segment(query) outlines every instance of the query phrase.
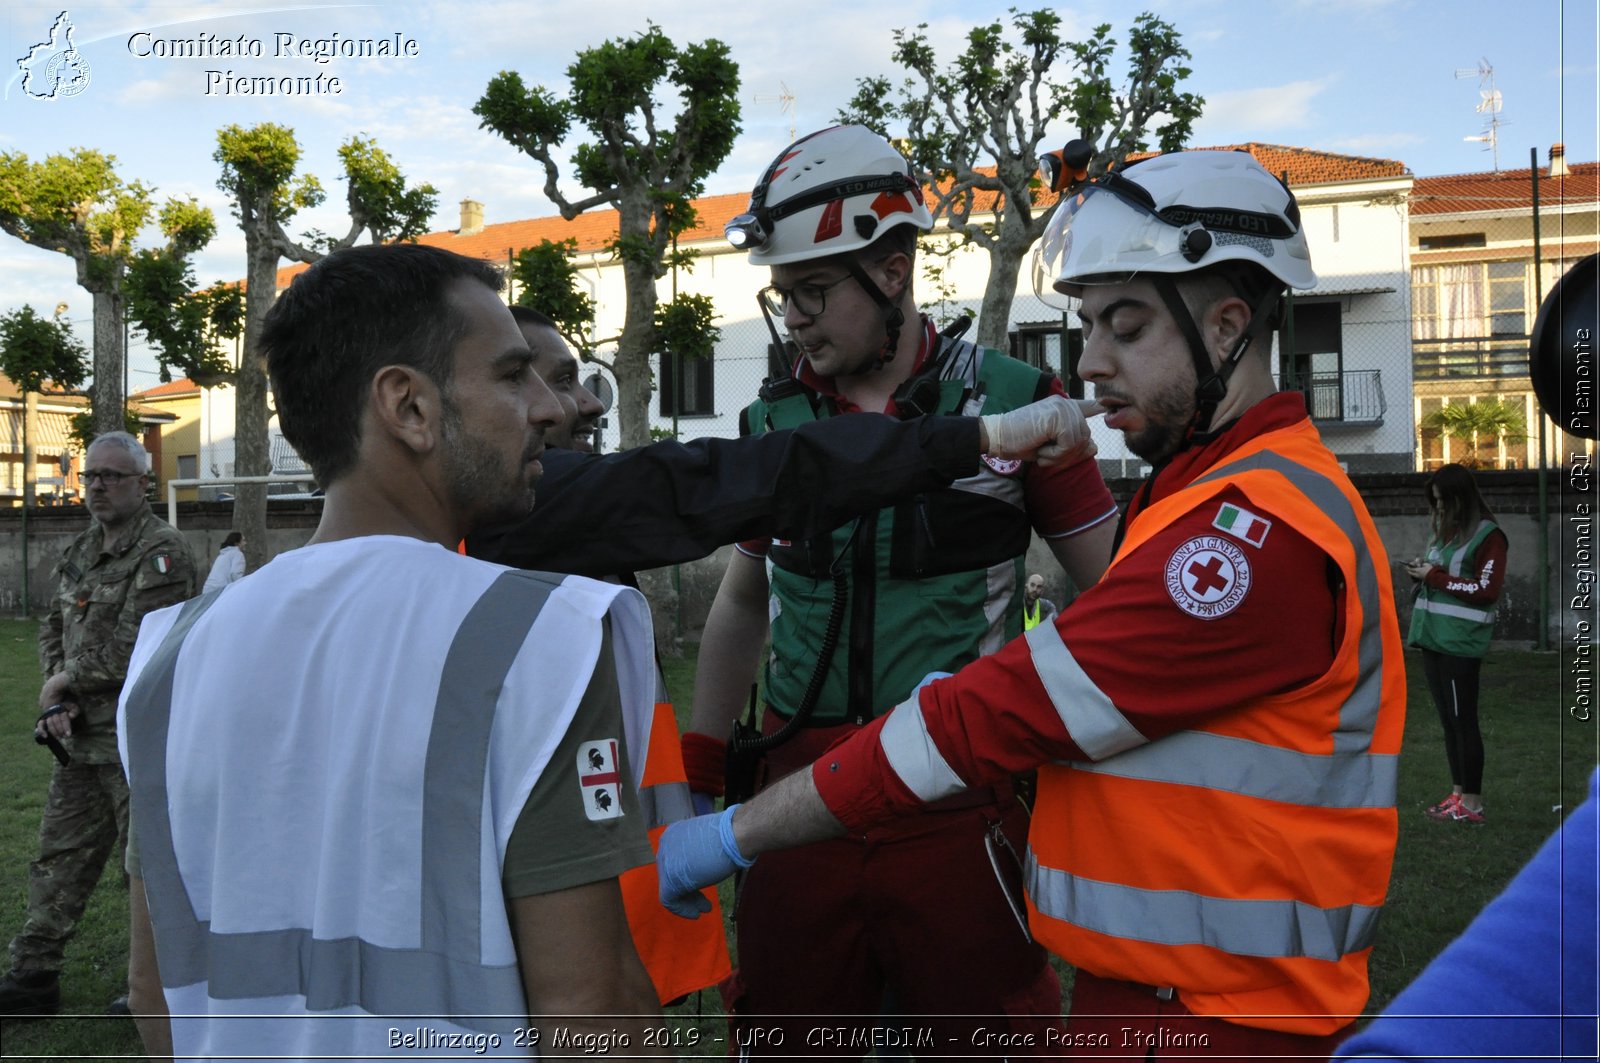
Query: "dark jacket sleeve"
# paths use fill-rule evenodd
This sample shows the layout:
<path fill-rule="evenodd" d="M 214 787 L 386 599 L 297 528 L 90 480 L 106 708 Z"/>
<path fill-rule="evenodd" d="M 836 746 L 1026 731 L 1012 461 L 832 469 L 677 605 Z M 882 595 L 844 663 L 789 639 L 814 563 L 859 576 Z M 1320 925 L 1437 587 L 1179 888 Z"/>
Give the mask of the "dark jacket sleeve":
<path fill-rule="evenodd" d="M 517 567 L 598 576 L 695 560 L 728 543 L 758 537 L 800 538 L 824 532 L 856 516 L 975 473 L 978 457 L 978 426 L 975 417 L 929 417 L 908 421 L 866 415 L 837 417 L 789 429 L 735 439 L 699 439 L 687 443 L 663 442 L 606 456 L 547 450 L 532 514 L 518 522 L 469 536 L 466 546 L 470 555 Z"/>

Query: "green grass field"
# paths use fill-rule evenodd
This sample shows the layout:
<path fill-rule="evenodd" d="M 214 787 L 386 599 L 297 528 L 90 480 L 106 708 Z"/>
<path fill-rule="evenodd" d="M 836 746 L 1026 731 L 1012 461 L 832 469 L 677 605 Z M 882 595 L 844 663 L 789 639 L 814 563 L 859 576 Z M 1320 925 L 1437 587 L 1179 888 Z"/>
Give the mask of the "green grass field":
<path fill-rule="evenodd" d="M 1389 903 L 1372 961 L 1373 997 L 1369 1010 L 1378 1010 L 1437 953 L 1508 880 L 1559 823 L 1560 808 L 1571 809 L 1582 799 L 1597 753 L 1595 722 L 1579 723 L 1565 715 L 1556 656 L 1497 650 L 1485 661 L 1481 712 L 1487 752 L 1486 793 L 1489 821 L 1483 828 L 1432 822 L 1421 811 L 1449 791 L 1439 727 L 1416 660 L 1409 660 L 1410 708 L 1400 782 L 1401 835 Z M 103 878 L 69 951 L 63 986 L 63 1018 L 3 1024 L 3 1058 L 100 1058 L 139 1055 L 140 1048 L 131 1020 L 100 1017 L 107 1002 L 121 991 L 126 959 L 127 896 L 118 865 Z M 32 621 L 0 621 L 0 936 L 8 941 L 22 924 L 28 864 L 35 854 L 38 819 L 52 760 L 30 737 L 39 683 Z M 715 1058 L 704 1046 L 722 1029 L 716 992 L 705 992 L 672 1010 L 680 1026 L 704 1031 L 703 1048 L 686 1055 Z M 668 661 L 668 679 L 681 713 L 686 713 L 694 666 L 693 646 L 682 660 Z"/>

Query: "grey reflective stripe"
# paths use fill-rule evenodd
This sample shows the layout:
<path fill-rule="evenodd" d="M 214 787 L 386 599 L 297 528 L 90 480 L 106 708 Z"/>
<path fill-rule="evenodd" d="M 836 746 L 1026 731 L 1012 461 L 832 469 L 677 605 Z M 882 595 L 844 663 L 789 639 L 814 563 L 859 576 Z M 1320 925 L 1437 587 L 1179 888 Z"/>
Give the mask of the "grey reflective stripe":
<path fill-rule="evenodd" d="M 172 628 L 143 669 L 127 697 L 125 719 L 128 760 L 126 767 L 131 794 L 132 829 L 137 832 L 140 862 L 149 908 L 163 930 L 155 942 L 162 983 L 171 987 L 191 984 L 205 979 L 206 925 L 199 923 L 186 888 L 178 874 L 169 813 L 166 761 L 173 679 L 178 651 L 193 625 L 223 592 L 215 591 L 184 603 Z"/>
<path fill-rule="evenodd" d="M 303 995 L 310 1011 L 356 1006 L 372 1014 L 439 1014 L 442 1008 L 461 1026 L 488 1031 L 510 1029 L 527 1010 L 518 967 L 482 964 L 479 859 L 489 739 L 502 684 L 537 615 L 560 579 L 514 569 L 501 574 L 467 613 L 453 639 L 442 670 L 424 769 L 422 842 L 419 868 L 395 870 L 422 876 L 421 949 L 388 948 L 357 939 L 315 940 L 303 927 L 233 934 L 212 933 L 209 924 L 198 920 L 178 871 L 167 808 L 165 752 L 170 721 L 172 678 L 182 640 L 214 595 L 189 603 L 130 694 L 128 707 L 130 763 L 137 766 L 136 818 L 152 918 L 161 928 L 157 948 L 163 984 L 177 988 L 207 980 L 209 997 L 218 1000 Z M 449 1000 L 439 999 L 440 987 L 449 987 Z"/>
<path fill-rule="evenodd" d="M 1340 709 L 1339 725 L 1333 736 L 1335 753 L 1364 753 L 1369 750 L 1382 704 L 1384 657 L 1380 614 L 1383 608 L 1376 568 L 1360 521 L 1348 497 L 1331 479 L 1272 451 L 1263 451 L 1223 466 L 1194 481 L 1198 484 L 1231 477 L 1250 471 L 1267 470 L 1281 475 L 1339 528 L 1347 536 L 1352 547 L 1356 571 L 1356 596 L 1362 605 L 1362 625 L 1357 644 L 1357 682 Z M 1402 662 L 1394 661 L 1394 667 L 1403 667 Z"/>
<path fill-rule="evenodd" d="M 1013 558 L 988 567 L 985 577 L 985 596 L 982 608 L 986 626 L 978 642 L 978 656 L 985 656 L 998 651 L 1010 640 L 1007 630 L 1007 620 L 1017 606 L 1019 597 L 1019 579 L 1017 563 Z"/>
<path fill-rule="evenodd" d="M 1451 601 L 1431 600 L 1424 596 L 1419 596 L 1414 603 L 1414 609 L 1421 611 L 1483 624 L 1492 624 L 1496 616 L 1495 608 L 1481 609 Z"/>
<path fill-rule="evenodd" d="M 1023 484 L 1019 480 L 999 475 L 985 466 L 977 474 L 951 483 L 949 489 L 987 497 L 1009 505 L 1019 510 L 1025 507 Z"/>
<path fill-rule="evenodd" d="M 1090 757 L 1099 760 L 1144 744 L 1148 741 L 1122 714 L 1107 695 L 1097 687 L 1072 655 L 1055 624 L 1040 624 L 1025 632 L 1035 669 L 1063 725 L 1076 745 Z"/>
<path fill-rule="evenodd" d="M 1205 945 L 1233 955 L 1333 960 L 1372 946 L 1382 909 L 1360 904 L 1323 909 L 1300 901 L 1219 898 L 1180 890 L 1155 891 L 1097 881 L 1040 866 L 1030 850 L 1026 866 L 1026 884 L 1029 897 L 1042 915 L 1109 936 L 1170 946 Z"/>
<path fill-rule="evenodd" d="M 480 868 L 481 824 L 490 733 L 501 687 L 540 610 L 558 583 L 538 574 L 513 570 L 501 573 L 466 614 L 455 635 L 442 668 L 425 764 L 421 860 L 423 878 L 421 949 L 476 963 L 481 955 Z"/>
<path fill-rule="evenodd" d="M 1170 734 L 1159 741 L 1100 762 L 1072 762 L 1073 768 L 1109 776 L 1180 784 L 1297 805 L 1334 808 L 1388 808 L 1394 805 L 1398 771 L 1398 756 L 1370 754 L 1362 756 L 1310 754 L 1233 737 L 1189 730 Z"/>
<path fill-rule="evenodd" d="M 690 818 L 694 815 L 691 792 L 686 782 L 670 782 L 640 787 L 638 793 L 640 812 L 647 830 Z M 656 663 L 654 700 L 657 705 L 670 704 L 670 698 L 665 676 L 658 659 Z M 650 736 L 654 738 L 654 714 L 652 714 Z M 654 750 L 647 750 L 647 759 L 654 754 Z"/>
<path fill-rule="evenodd" d="M 1495 526 L 1492 521 L 1485 519 L 1480 521 L 1469 540 L 1458 547 L 1450 554 L 1447 572 L 1453 577 L 1460 578 L 1463 574 L 1463 566 L 1470 561 L 1475 561 L 1476 548 Z M 1444 553 L 1444 548 L 1440 547 L 1440 552 Z"/>
<path fill-rule="evenodd" d="M 670 782 L 641 787 L 638 792 L 640 811 L 647 830 L 693 817 L 694 813 L 690 789 L 686 782 Z"/>
<path fill-rule="evenodd" d="M 965 789 L 967 785 L 946 762 L 928 732 L 916 693 L 911 698 L 894 709 L 889 715 L 880 732 L 880 745 L 891 767 L 902 782 L 923 802 L 938 800 Z"/>

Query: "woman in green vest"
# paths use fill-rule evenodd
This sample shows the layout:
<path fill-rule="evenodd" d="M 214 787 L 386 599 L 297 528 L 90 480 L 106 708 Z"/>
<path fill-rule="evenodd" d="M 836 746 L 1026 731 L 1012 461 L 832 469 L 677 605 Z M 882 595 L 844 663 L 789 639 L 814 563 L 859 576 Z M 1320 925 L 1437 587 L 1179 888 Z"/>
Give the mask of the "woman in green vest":
<path fill-rule="evenodd" d="M 1493 633 L 1495 604 L 1504 582 L 1508 542 L 1479 492 L 1470 472 L 1458 463 L 1442 466 L 1429 480 L 1426 488 L 1430 509 L 1432 537 L 1425 557 L 1406 564 L 1407 573 L 1419 583 L 1407 642 L 1421 651 L 1427 682 L 1443 726 L 1447 758 L 1453 785 L 1452 793 L 1425 812 L 1434 819 L 1472 824 L 1485 823 L 1482 795 L 1484 752 L 1478 720 L 1479 671 Z"/>

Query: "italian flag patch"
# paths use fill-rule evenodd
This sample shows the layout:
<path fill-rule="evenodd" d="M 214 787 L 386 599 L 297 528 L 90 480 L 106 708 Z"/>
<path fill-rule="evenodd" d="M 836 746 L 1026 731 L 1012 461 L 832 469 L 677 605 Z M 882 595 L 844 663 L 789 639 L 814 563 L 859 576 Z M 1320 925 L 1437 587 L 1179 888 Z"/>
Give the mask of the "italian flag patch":
<path fill-rule="evenodd" d="M 156 572 L 162 575 L 168 574 L 172 569 L 172 563 L 170 557 L 164 554 L 158 554 L 151 558 L 152 565 Z"/>
<path fill-rule="evenodd" d="M 1252 512 L 1230 503 L 1223 503 L 1213 522 L 1213 526 L 1234 536 L 1255 547 L 1261 547 L 1272 525 L 1271 521 Z"/>

